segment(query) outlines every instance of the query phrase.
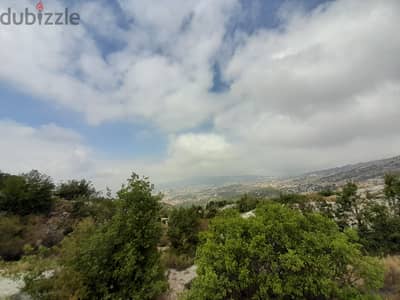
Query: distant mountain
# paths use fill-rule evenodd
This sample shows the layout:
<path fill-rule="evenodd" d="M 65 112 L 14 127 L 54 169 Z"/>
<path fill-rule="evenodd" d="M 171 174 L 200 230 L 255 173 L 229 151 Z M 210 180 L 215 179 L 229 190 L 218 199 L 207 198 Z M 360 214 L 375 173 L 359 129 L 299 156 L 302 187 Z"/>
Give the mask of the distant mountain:
<path fill-rule="evenodd" d="M 290 193 L 302 193 L 315 192 L 327 189 L 335 189 L 343 185 L 349 181 L 364 183 L 370 181 L 369 185 L 382 185 L 383 176 L 387 173 L 400 173 L 400 156 L 396 156 L 391 158 L 353 164 L 335 168 L 317 171 L 308 173 L 298 176 L 289 177 L 285 179 L 276 179 L 271 177 L 261 176 L 229 176 L 199 177 L 169 185 L 163 189 L 165 196 L 165 201 L 170 204 L 197 203 L 205 203 L 211 200 L 219 200 L 236 198 L 246 193 L 252 193 L 256 195 L 273 197 L 279 195 L 279 191 Z"/>
<path fill-rule="evenodd" d="M 350 180 L 359 183 L 373 180 L 377 184 L 381 184 L 384 175 L 388 173 L 400 173 L 400 156 L 396 156 L 391 158 L 353 164 L 335 168 L 312 172 L 298 176 L 275 182 L 275 187 L 279 188 L 280 190 L 292 192 L 308 192 L 319 191 L 327 188 L 334 189 L 343 185 Z"/>
<path fill-rule="evenodd" d="M 188 179 L 162 184 L 157 186 L 158 188 L 163 189 L 189 188 L 214 187 L 218 187 L 226 185 L 242 184 L 258 182 L 266 181 L 272 178 L 267 176 L 249 175 L 244 175 L 242 176 L 203 176 L 193 177 Z"/>
<path fill-rule="evenodd" d="M 400 156 L 396 156 L 391 158 L 360 163 L 324 170 L 319 171 L 310 173 L 300 176 L 300 178 L 310 178 L 312 177 L 317 178 L 322 181 L 333 182 L 347 181 L 352 180 L 357 182 L 384 176 L 387 173 L 400 172 Z"/>

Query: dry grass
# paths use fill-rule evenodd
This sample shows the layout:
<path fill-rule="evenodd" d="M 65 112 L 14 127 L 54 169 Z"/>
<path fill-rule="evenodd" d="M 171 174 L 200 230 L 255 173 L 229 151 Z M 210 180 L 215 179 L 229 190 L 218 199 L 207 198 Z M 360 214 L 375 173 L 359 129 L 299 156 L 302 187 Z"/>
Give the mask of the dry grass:
<path fill-rule="evenodd" d="M 177 254 L 172 251 L 172 250 L 168 250 L 164 252 L 163 252 L 161 256 L 161 261 L 164 266 L 166 269 L 170 269 L 183 270 L 193 265 L 194 263 L 194 258 L 189 256 L 185 254 Z"/>
<path fill-rule="evenodd" d="M 383 296 L 385 300 L 400 300 L 400 256 L 389 256 L 385 258 L 384 257 L 383 261 L 385 268 L 385 275 L 383 291 Z"/>

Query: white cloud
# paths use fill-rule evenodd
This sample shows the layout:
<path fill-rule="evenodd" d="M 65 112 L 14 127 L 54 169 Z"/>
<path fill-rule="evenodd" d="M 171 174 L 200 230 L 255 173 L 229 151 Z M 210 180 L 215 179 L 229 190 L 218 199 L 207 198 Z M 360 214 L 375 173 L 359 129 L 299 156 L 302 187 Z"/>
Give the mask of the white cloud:
<path fill-rule="evenodd" d="M 232 38 L 226 38 L 232 24 L 243 8 L 237 0 L 170 1 L 167 6 L 164 1 L 119 0 L 125 18 L 134 22 L 124 27 L 118 25 L 118 15 L 102 8 L 100 2 L 83 3 L 76 6 L 86 23 L 76 27 L 41 28 L 32 26 L 1 28 L 0 32 L 1 56 L 0 79 L 44 99 L 85 115 L 89 123 L 126 120 L 149 123 L 162 129 L 170 138 L 166 156 L 158 161 L 105 161 L 96 157 L 96 149 L 90 149 L 77 134 L 54 126 L 32 128 L 18 124 L 2 123 L 1 127 L 10 126 L 17 136 L 5 135 L 5 166 L 18 170 L 25 166 L 37 166 L 58 175 L 88 174 L 102 182 L 123 180 L 133 170 L 149 175 L 160 182 L 198 175 L 256 174 L 279 174 L 302 171 L 398 154 L 400 135 L 397 129 L 400 124 L 400 59 L 400 37 L 397 32 L 400 24 L 400 3 L 396 0 L 379 1 L 339 0 L 323 5 L 311 12 L 285 7 L 281 11 L 282 24 L 277 29 L 260 29 L 250 36 L 240 32 Z M 208 92 L 213 84 L 213 64 L 223 62 L 221 68 L 224 79 L 231 84 L 231 90 L 218 94 Z M 94 35 L 111 40 L 118 47 L 110 53 L 104 53 Z M 31 5 L 31 1 L 2 1 L 0 8 Z M 206 132 L 196 134 L 190 130 L 206 122 L 214 126 Z M 20 147 L 33 150 L 25 157 L 23 152 L 11 151 Z M 60 0 L 50 4 L 62 7 Z M 78 150 L 66 152 L 61 148 Z"/>
<path fill-rule="evenodd" d="M 151 122 L 168 131 L 194 127 L 209 119 L 219 106 L 208 93 L 213 81 L 212 67 L 215 55 L 222 43 L 226 30 L 225 26 L 237 4 L 237 0 L 209 1 L 175 1 L 164 6 L 156 1 L 147 2 L 130 0 L 120 2 L 126 18 L 133 18 L 134 23 L 128 30 L 118 26 L 118 17 L 103 7 L 101 2 L 83 3 L 73 8 L 82 13 L 82 24 L 78 26 L 54 26 L 50 27 L 28 26 L 10 26 L 0 31 L 0 43 L 7 46 L 0 49 L 2 64 L 0 71 L 0 80 L 10 82 L 19 88 L 78 112 L 85 114 L 90 124 L 97 124 L 105 121 L 128 120 Z M 101 44 L 96 41 L 96 35 L 121 43 L 120 49 L 104 55 Z M 0 4 L 2 12 L 9 6 L 16 10 L 32 6 L 31 1 L 20 1 L 17 6 L 11 1 L 5 1 Z M 52 10 L 62 7 L 62 1 L 54 1 L 45 8 Z"/>
<path fill-rule="evenodd" d="M 1 148 L 0 162 L 1 170 L 12 173 L 18 173 L 27 172 L 33 169 L 37 169 L 53 176 L 58 180 L 63 179 L 74 178 L 76 173 L 83 177 L 89 175 L 93 166 L 91 157 L 92 153 L 91 149 L 84 145 L 80 136 L 75 132 L 50 124 L 35 128 L 11 121 L 2 120 L 0 123 L 0 150 Z"/>

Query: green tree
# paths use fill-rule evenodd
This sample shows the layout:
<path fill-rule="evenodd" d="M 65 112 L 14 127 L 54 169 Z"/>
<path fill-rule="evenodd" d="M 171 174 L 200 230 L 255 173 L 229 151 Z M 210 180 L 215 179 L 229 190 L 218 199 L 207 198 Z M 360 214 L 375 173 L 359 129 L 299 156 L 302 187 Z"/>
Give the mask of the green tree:
<path fill-rule="evenodd" d="M 237 203 L 237 206 L 240 212 L 242 212 L 242 213 L 250 211 L 256 208 L 259 202 L 259 200 L 255 197 L 248 194 L 246 194 L 242 196 Z"/>
<path fill-rule="evenodd" d="M 160 210 L 159 197 L 151 195 L 153 188 L 147 179 L 139 179 L 138 175 L 133 174 L 127 185 L 117 193 L 121 202 L 121 207 L 108 225 L 102 227 L 83 244 L 81 253 L 72 259 L 71 263 L 74 269 L 79 271 L 83 277 L 87 287 L 89 298 L 104 299 L 152 299 L 161 293 L 165 287 L 165 281 L 157 247 L 158 242 L 161 236 L 161 227 L 158 219 Z"/>
<path fill-rule="evenodd" d="M 97 193 L 91 182 L 84 179 L 80 180 L 72 180 L 62 183 L 58 186 L 56 191 L 55 194 L 61 198 L 68 200 L 72 200 L 80 198 L 90 198 L 97 195 Z"/>
<path fill-rule="evenodd" d="M 66 260 L 70 267 L 81 276 L 87 295 L 87 299 L 135 299 L 139 300 L 153 299 L 165 289 L 166 285 L 157 247 L 161 234 L 161 225 L 159 221 L 160 197 L 152 195 L 152 186 L 146 178 L 141 179 L 134 173 L 126 185 L 118 193 L 120 203 L 117 212 L 111 220 L 98 228 L 90 237 L 82 241 L 77 252 L 71 258 Z"/>
<path fill-rule="evenodd" d="M 53 203 L 52 198 L 52 194 L 54 187 L 54 185 L 50 177 L 35 170 L 28 173 L 18 176 L 11 175 L 3 177 L 0 189 L 0 210 L 23 215 L 34 213 L 47 213 L 51 208 Z"/>
<path fill-rule="evenodd" d="M 336 223 L 318 214 L 305 214 L 278 204 L 268 204 L 258 207 L 255 218 L 243 219 L 231 212 L 212 221 L 209 231 L 204 234 L 197 252 L 196 263 L 198 267 L 198 275 L 185 298 L 199 300 L 242 299 L 364 299 L 368 296 L 372 299 L 383 283 L 383 271 L 377 260 L 369 257 L 363 257 L 360 250 L 360 245 L 355 242 L 357 236 L 351 229 L 341 233 Z"/>
<path fill-rule="evenodd" d="M 368 206 L 365 211 L 365 225 L 359 231 L 362 242 L 369 253 L 379 255 L 400 254 L 400 216 L 394 216 L 390 213 L 390 209 L 385 205 L 375 203 Z"/>
<path fill-rule="evenodd" d="M 343 228 L 347 226 L 351 226 L 355 225 L 360 229 L 363 225 L 363 217 L 364 213 L 363 210 L 366 206 L 366 202 L 364 198 L 363 200 L 358 193 L 358 187 L 355 183 L 349 182 L 343 188 L 336 201 L 337 206 L 336 211 L 336 217 L 339 225 Z"/>
<path fill-rule="evenodd" d="M 304 212 L 313 210 L 312 209 L 310 205 L 310 201 L 307 197 L 306 195 L 298 194 L 292 193 L 294 194 L 289 194 L 281 193 L 279 198 L 275 200 L 275 201 L 279 203 L 284 204 L 292 208 L 297 208 Z"/>
<path fill-rule="evenodd" d="M 171 211 L 169 218 L 168 225 L 168 236 L 171 243 L 171 247 L 179 254 L 194 254 L 198 240 L 198 235 L 200 223 L 200 216 L 198 211 L 196 207 L 190 208 L 177 208 Z"/>
<path fill-rule="evenodd" d="M 126 185 L 118 192 L 117 211 L 111 220 L 99 224 L 92 221 L 85 221 L 67 238 L 63 242 L 61 253 L 61 263 L 62 267 L 53 278 L 47 279 L 40 275 L 40 270 L 33 276 L 27 277 L 27 289 L 33 292 L 35 299 L 125 299 L 141 300 L 154 299 L 166 289 L 166 283 L 157 247 L 161 234 L 161 225 L 159 221 L 160 197 L 152 195 L 153 187 L 146 178 L 141 179 L 134 173 Z"/>
<path fill-rule="evenodd" d="M 384 191 L 387 201 L 392 213 L 395 215 L 400 216 L 400 175 L 391 174 L 387 174 L 385 177 L 385 186 Z"/>

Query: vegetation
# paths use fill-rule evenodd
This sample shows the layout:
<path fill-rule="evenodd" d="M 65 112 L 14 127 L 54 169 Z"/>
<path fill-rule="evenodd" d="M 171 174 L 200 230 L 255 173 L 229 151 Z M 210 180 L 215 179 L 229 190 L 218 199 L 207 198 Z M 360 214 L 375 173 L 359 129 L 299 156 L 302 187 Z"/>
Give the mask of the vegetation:
<path fill-rule="evenodd" d="M 6 260 L 12 260 L 19 259 L 23 252 L 24 241 L 23 238 L 23 230 L 24 228 L 20 221 L 20 218 L 17 216 L 12 216 L 8 217 L 4 216 L 0 218 L 0 233 L 1 231 L 0 240 L 0 257 Z"/>
<path fill-rule="evenodd" d="M 334 299 L 355 299 L 364 296 L 377 294 L 383 280 L 383 270 L 376 259 L 362 256 L 356 233 L 351 231 L 341 232 L 334 222 L 317 214 L 306 215 L 278 204 L 267 204 L 257 209 L 255 218 L 243 219 L 237 214 L 233 213 L 218 217 L 212 223 L 210 229 L 203 237 L 203 241 L 197 252 L 198 275 L 186 299 Z"/>
<path fill-rule="evenodd" d="M 200 216 L 199 212 L 195 206 L 191 208 L 178 208 L 173 210 L 170 214 L 168 225 L 168 236 L 172 247 L 177 253 L 182 254 L 194 254 L 197 245 L 198 239 L 198 234 L 200 227 Z"/>
<path fill-rule="evenodd" d="M 38 299 L 64 299 L 66 295 L 80 299 L 153 299 L 167 288 L 157 246 L 161 233 L 161 229 L 158 217 L 160 208 L 159 197 L 152 195 L 152 185 L 145 179 L 141 179 L 134 173 L 126 185 L 119 191 L 118 196 L 120 202 L 116 213 L 109 222 L 95 226 L 93 222 L 85 222 L 69 237 L 62 244 L 62 269 L 56 276 L 46 279 L 39 275 L 29 281 L 26 289 Z M 59 295 L 65 282 L 69 282 L 66 291 Z M 37 289 L 38 285 L 43 289 Z"/>
<path fill-rule="evenodd" d="M 248 194 L 244 194 L 240 199 L 237 204 L 238 210 L 243 213 L 243 212 L 247 212 L 252 210 L 256 208 L 259 202 L 259 199 L 255 197 Z"/>
<path fill-rule="evenodd" d="M 32 213 L 48 213 L 52 206 L 52 192 L 54 188 L 51 178 L 46 175 L 42 174 L 37 171 L 32 171 L 29 173 L 17 176 L 6 174 L 2 174 L 0 178 L 0 211 L 5 211 L 11 213 L 22 215 L 26 215 Z"/>
<path fill-rule="evenodd" d="M 84 179 L 80 180 L 72 180 L 62 183 L 58 186 L 56 191 L 55 194 L 59 197 L 68 200 L 72 200 L 81 198 L 85 198 L 87 199 L 97 195 L 97 193 L 91 182 Z"/>
<path fill-rule="evenodd" d="M 33 170 L 29 174 L 13 175 L 0 173 L 0 257 L 6 261 L 18 260 L 14 262 L 3 262 L 1 268 L 24 274 L 27 292 L 35 299 L 157 299 L 167 288 L 165 268 L 183 270 L 197 263 L 198 275 L 183 298 L 191 299 L 378 299 L 399 293 L 400 215 L 400 176 L 391 174 L 385 177 L 384 195 L 378 199 L 372 194 L 361 194 L 356 183 L 348 183 L 339 191 L 326 191 L 304 195 L 281 193 L 276 199 L 254 194 L 246 194 L 241 197 L 209 202 L 205 207 L 174 207 L 160 203 L 161 195 L 153 195 L 153 187 L 147 179 L 134 174 L 117 194 L 116 199 L 101 196 L 87 180 L 70 180 L 55 187 L 50 177 Z M 254 210 L 253 215 L 240 214 Z"/>
<path fill-rule="evenodd" d="M 390 210 L 395 216 L 400 216 L 400 177 L 399 175 L 391 174 L 387 174 L 385 177 L 385 190 L 384 190 L 386 198 L 387 199 Z"/>

